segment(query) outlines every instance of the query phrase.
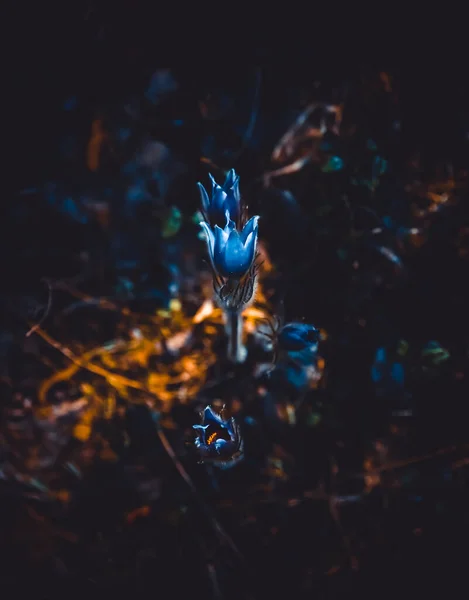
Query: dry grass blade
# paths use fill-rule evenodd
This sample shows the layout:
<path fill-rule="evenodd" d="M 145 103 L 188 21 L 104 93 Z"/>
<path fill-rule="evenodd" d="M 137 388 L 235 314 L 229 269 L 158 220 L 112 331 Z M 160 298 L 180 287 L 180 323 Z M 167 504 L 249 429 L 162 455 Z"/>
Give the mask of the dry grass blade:
<path fill-rule="evenodd" d="M 244 560 L 242 555 L 233 541 L 223 528 L 210 509 L 200 496 L 195 485 L 179 459 L 176 454 L 162 428 L 157 425 L 156 428 L 158 436 L 162 444 L 177 470 L 192 492 L 201 510 L 210 522 L 221 542 L 228 546 L 239 560 Z"/>

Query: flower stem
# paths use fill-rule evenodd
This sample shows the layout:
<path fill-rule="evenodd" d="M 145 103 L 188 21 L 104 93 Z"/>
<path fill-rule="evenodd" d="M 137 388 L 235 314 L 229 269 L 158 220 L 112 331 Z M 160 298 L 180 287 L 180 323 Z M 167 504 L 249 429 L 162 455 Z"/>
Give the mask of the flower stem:
<path fill-rule="evenodd" d="M 231 362 L 238 363 L 243 363 L 246 357 L 247 351 L 242 342 L 243 323 L 242 316 L 242 311 L 225 311 L 226 319 L 225 327 L 228 338 L 228 358 Z"/>

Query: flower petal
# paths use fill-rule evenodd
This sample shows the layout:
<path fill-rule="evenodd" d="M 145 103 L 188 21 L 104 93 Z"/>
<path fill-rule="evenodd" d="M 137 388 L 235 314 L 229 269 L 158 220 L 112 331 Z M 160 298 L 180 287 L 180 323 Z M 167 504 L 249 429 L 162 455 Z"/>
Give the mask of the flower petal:
<path fill-rule="evenodd" d="M 226 209 L 225 212 L 225 224 L 224 231 L 229 235 L 232 231 L 236 229 L 236 224 L 234 220 L 232 220 L 231 215 L 228 209 Z"/>
<path fill-rule="evenodd" d="M 259 216 L 253 216 L 246 224 L 240 234 L 241 239 L 244 245 L 246 245 L 246 243 L 248 236 L 252 233 L 258 234 L 257 233 Z"/>
<path fill-rule="evenodd" d="M 244 274 L 250 267 L 249 256 L 249 252 L 245 250 L 244 246 L 236 229 L 233 229 L 230 234 L 227 242 L 222 253 L 215 253 L 215 260 L 219 271 L 227 276 L 239 276 Z"/>
<path fill-rule="evenodd" d="M 221 426 L 226 426 L 226 421 L 222 419 L 222 417 L 216 413 L 214 411 L 210 406 L 206 406 L 203 412 L 203 422 L 208 423 L 207 427 L 212 423 Z"/>
<path fill-rule="evenodd" d="M 225 230 L 229 233 L 227 234 L 231 234 L 232 231 L 236 230 L 236 227 L 235 222 L 230 219 L 228 223 L 225 227 Z"/>
<path fill-rule="evenodd" d="M 217 453 L 217 454 L 221 455 L 222 454 L 231 455 L 234 453 L 235 449 L 233 446 L 233 442 L 222 439 L 221 439 L 214 441 L 214 448 Z"/>
<path fill-rule="evenodd" d="M 233 184 L 235 180 L 236 174 L 234 169 L 230 169 L 227 174 L 223 185 L 223 189 L 226 191 L 232 188 Z"/>
<path fill-rule="evenodd" d="M 229 211 L 231 219 L 236 222 L 238 221 L 240 213 L 240 209 L 239 202 L 236 198 L 232 190 L 228 190 L 225 202 L 225 205 Z"/>
<path fill-rule="evenodd" d="M 223 214 L 224 212 L 225 203 L 227 199 L 227 195 L 225 191 L 218 185 L 214 190 L 212 194 L 211 203 L 212 210 L 217 212 Z"/>
<path fill-rule="evenodd" d="M 216 252 L 219 252 L 223 250 L 229 238 L 230 232 L 227 226 L 223 229 L 216 224 L 214 228 L 215 248 Z"/>
<path fill-rule="evenodd" d="M 257 232 L 251 232 L 248 237 L 244 245 L 244 248 L 246 252 L 249 263 L 250 265 L 253 262 L 255 255 L 257 243 Z"/>
<path fill-rule="evenodd" d="M 206 241 L 208 246 L 210 257 L 213 260 L 215 245 L 215 237 L 213 232 L 210 227 L 205 221 L 201 221 L 199 224 L 203 229 L 206 237 Z"/>
<path fill-rule="evenodd" d="M 194 425 L 192 426 L 194 430 L 196 430 L 198 438 L 195 441 L 196 445 L 198 446 L 202 444 L 204 445 L 206 442 L 206 435 L 209 425 L 203 425 L 197 424 L 199 425 Z"/>
<path fill-rule="evenodd" d="M 197 184 L 199 188 L 203 210 L 206 215 L 208 214 L 210 207 L 210 200 L 206 190 L 205 189 L 203 185 L 199 182 Z"/>
<path fill-rule="evenodd" d="M 234 196 L 236 202 L 239 207 L 240 201 L 239 182 L 239 176 L 236 176 L 231 187 L 231 190 Z"/>
<path fill-rule="evenodd" d="M 212 185 L 212 196 L 215 189 L 218 185 L 215 180 L 213 176 L 209 173 L 209 177 L 211 181 Z"/>

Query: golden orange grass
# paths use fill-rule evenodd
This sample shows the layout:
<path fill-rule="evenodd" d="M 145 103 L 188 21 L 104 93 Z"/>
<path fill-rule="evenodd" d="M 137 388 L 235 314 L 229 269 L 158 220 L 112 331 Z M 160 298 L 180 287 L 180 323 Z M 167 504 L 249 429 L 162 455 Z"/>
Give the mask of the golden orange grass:
<path fill-rule="evenodd" d="M 77 412 L 80 416 L 73 435 L 84 441 L 90 437 L 95 417 L 110 418 L 115 413 L 117 396 L 130 403 L 143 403 L 163 414 L 168 414 L 175 401 L 185 403 L 196 397 L 205 384 L 208 370 L 218 360 L 212 348 L 215 337 L 219 335 L 223 317 L 221 309 L 216 306 L 210 298 L 206 297 L 195 315 L 191 318 L 185 314 L 181 302 L 177 299 L 172 300 L 168 310 L 160 310 L 150 317 L 150 322 L 129 329 L 125 336 L 84 352 L 78 352 L 74 348 L 58 341 L 40 326 L 34 326 L 34 332 L 69 360 L 70 364 L 52 374 L 41 383 L 38 389 L 39 413 L 40 418 L 55 418 L 52 406 L 47 403 L 50 390 L 58 383 L 72 380 L 82 369 L 104 379 L 108 386 L 108 393 L 103 394 L 93 383 L 80 383 L 80 389 L 86 401 Z M 262 320 L 268 317 L 268 304 L 260 283 L 257 289 L 255 303 L 243 313 L 246 334 L 253 332 Z M 93 300 L 108 309 L 120 311 L 124 317 L 133 316 L 128 309 L 119 309 L 108 301 L 90 298 L 78 292 L 78 296 L 85 301 Z M 259 277 L 273 269 L 266 252 L 261 245 L 260 252 L 263 261 Z M 160 356 L 168 350 L 175 358 L 169 365 L 157 360 L 150 370 L 151 360 Z M 195 327 L 202 327 L 202 343 L 193 348 L 191 341 Z M 141 378 L 132 378 L 131 373 L 134 366 L 146 369 L 146 375 Z"/>

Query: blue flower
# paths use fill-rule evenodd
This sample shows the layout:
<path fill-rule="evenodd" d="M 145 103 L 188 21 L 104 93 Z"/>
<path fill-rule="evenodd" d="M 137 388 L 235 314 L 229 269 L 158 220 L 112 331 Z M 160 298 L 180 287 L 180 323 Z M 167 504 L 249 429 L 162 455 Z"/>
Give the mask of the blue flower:
<path fill-rule="evenodd" d="M 213 462 L 217 466 L 221 468 L 228 468 L 238 463 L 243 457 L 243 441 L 240 434 L 240 429 L 234 418 L 224 419 L 215 413 L 211 407 L 207 406 L 201 414 L 202 418 L 202 424 L 192 426 L 197 431 L 197 437 L 195 440 L 195 445 L 203 461 Z"/>
<path fill-rule="evenodd" d="M 198 183 L 202 204 L 204 216 L 209 223 L 223 225 L 226 211 L 228 211 L 231 220 L 238 225 L 241 214 L 240 203 L 239 178 L 236 174 L 235 170 L 231 169 L 227 175 L 223 186 L 218 185 L 212 175 L 209 174 L 212 184 L 211 198 L 209 198 L 207 191 L 201 183 Z"/>
<path fill-rule="evenodd" d="M 213 267 L 218 274 L 224 277 L 228 277 L 241 278 L 249 271 L 254 261 L 256 253 L 258 230 L 258 224 L 259 216 L 254 216 L 248 221 L 240 233 L 237 230 L 234 222 L 230 217 L 229 209 L 225 210 L 225 226 L 223 229 L 215 224 L 213 231 L 209 224 L 203 221 L 200 224 L 204 230 L 210 257 Z"/>
<path fill-rule="evenodd" d="M 376 352 L 374 362 L 371 369 L 371 378 L 373 382 L 377 387 L 380 395 L 387 393 L 391 394 L 395 393 L 399 390 L 404 388 L 405 382 L 405 371 L 403 363 L 401 362 L 402 358 L 397 355 L 394 351 L 389 352 L 385 347 L 379 347 Z"/>
<path fill-rule="evenodd" d="M 278 335 L 278 342 L 281 349 L 290 352 L 296 352 L 312 348 L 317 350 L 319 338 L 319 332 L 317 328 L 312 325 L 304 323 L 289 323 L 282 328 Z"/>

